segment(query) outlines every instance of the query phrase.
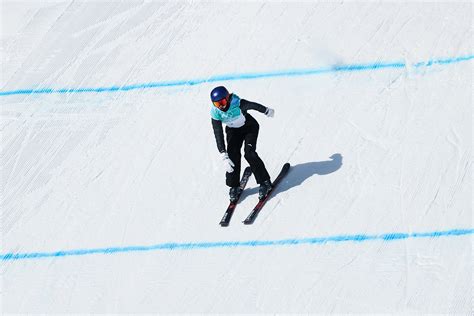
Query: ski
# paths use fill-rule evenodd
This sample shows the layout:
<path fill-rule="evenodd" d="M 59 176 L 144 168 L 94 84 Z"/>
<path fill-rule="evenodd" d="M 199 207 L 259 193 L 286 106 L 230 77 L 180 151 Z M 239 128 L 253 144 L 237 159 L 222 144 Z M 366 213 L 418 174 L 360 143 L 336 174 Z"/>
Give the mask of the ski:
<path fill-rule="evenodd" d="M 247 167 L 244 171 L 240 182 L 240 186 L 239 186 L 241 190 L 240 194 L 235 202 L 230 202 L 230 203 L 221 220 L 219 224 L 223 227 L 227 227 L 229 224 L 232 216 L 237 205 L 241 195 L 252 173 L 251 168 Z"/>
<path fill-rule="evenodd" d="M 268 194 L 263 198 L 259 200 L 257 204 L 248 216 L 243 222 L 246 226 L 247 225 L 253 224 L 259 213 L 269 198 L 271 194 L 275 189 L 278 184 L 282 179 L 288 172 L 290 167 L 290 163 L 285 163 L 280 172 L 275 180 L 272 184 L 272 188 Z"/>

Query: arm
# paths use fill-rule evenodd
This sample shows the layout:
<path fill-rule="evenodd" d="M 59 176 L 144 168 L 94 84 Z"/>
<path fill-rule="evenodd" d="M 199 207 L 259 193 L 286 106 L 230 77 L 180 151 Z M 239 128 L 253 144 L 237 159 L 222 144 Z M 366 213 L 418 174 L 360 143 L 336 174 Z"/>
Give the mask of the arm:
<path fill-rule="evenodd" d="M 262 113 L 266 114 L 268 108 L 258 103 L 249 101 L 244 99 L 241 99 L 240 106 L 241 110 L 245 113 L 249 110 L 255 110 Z"/>
<path fill-rule="evenodd" d="M 222 125 L 222 122 L 218 120 L 212 119 L 211 120 L 215 138 L 216 140 L 217 147 L 220 153 L 222 153 L 226 151 L 225 145 L 224 136 Z"/>

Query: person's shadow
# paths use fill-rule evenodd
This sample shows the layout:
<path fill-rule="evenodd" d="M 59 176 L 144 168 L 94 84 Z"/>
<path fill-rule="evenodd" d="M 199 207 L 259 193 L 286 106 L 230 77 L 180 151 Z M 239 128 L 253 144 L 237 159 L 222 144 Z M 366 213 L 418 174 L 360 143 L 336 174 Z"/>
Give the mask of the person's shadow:
<path fill-rule="evenodd" d="M 292 188 L 300 185 L 306 180 L 314 175 L 326 175 L 335 172 L 341 168 L 343 158 L 341 154 L 337 153 L 332 155 L 328 161 L 312 162 L 304 163 L 293 166 L 291 166 L 288 173 L 272 194 L 273 197 Z M 253 194 L 258 193 L 259 188 L 257 187 L 249 190 L 245 190 L 242 194 L 242 200 L 248 196 Z"/>

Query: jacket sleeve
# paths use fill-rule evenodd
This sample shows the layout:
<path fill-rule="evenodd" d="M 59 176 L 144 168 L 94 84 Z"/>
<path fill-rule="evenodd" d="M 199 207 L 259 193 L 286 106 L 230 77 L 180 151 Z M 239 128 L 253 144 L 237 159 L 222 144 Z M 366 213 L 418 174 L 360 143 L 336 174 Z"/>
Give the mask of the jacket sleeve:
<path fill-rule="evenodd" d="M 249 110 L 255 110 L 257 111 L 265 114 L 268 108 L 258 103 L 249 101 L 244 99 L 241 99 L 240 106 L 241 110 L 245 113 Z"/>
<path fill-rule="evenodd" d="M 211 118 L 212 125 L 216 142 L 217 146 L 218 149 L 220 153 L 225 152 L 226 150 L 223 131 L 222 122 Z"/>

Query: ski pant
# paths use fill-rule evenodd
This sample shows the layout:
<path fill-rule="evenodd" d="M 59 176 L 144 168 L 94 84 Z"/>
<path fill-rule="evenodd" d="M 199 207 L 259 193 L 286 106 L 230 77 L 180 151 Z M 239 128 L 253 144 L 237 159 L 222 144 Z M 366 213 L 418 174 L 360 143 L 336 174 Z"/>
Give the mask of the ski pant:
<path fill-rule="evenodd" d="M 247 114 L 246 117 L 246 122 L 241 128 L 232 128 L 226 127 L 227 151 L 230 159 L 235 165 L 233 173 L 226 173 L 226 184 L 230 187 L 237 187 L 240 183 L 241 159 L 241 148 L 244 143 L 244 156 L 249 164 L 258 184 L 270 179 L 270 177 L 263 162 L 256 152 L 256 146 L 259 129 L 259 124 L 253 117 Z"/>

